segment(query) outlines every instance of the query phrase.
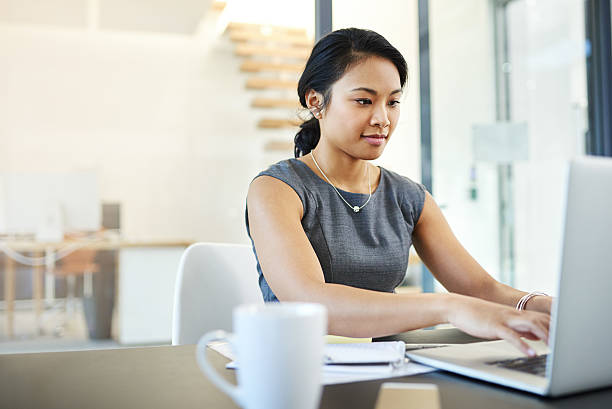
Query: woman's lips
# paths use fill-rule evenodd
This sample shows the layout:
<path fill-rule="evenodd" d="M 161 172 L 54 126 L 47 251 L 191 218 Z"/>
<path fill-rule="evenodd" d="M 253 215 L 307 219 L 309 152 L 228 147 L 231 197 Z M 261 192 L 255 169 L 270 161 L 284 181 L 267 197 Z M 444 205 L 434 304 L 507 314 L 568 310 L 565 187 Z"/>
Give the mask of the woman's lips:
<path fill-rule="evenodd" d="M 384 143 L 387 137 L 388 136 L 384 135 L 372 134 L 374 135 L 362 135 L 361 137 L 365 139 L 368 143 L 375 146 L 379 146 Z"/>

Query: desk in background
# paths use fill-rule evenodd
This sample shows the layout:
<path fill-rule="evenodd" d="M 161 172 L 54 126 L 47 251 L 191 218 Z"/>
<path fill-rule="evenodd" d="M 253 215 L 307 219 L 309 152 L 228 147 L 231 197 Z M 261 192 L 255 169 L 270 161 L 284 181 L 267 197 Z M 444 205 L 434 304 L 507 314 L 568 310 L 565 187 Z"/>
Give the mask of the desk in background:
<path fill-rule="evenodd" d="M 227 396 L 215 388 L 200 371 L 196 363 L 194 345 L 88 351 L 8 355 L 0 355 L 0 407 L 27 409 L 61 408 L 65 409 L 132 408 L 165 409 L 172 407 L 200 409 L 207 408 L 229 409 L 238 407 Z M 442 372 L 435 372 L 423 375 L 329 386 L 324 387 L 320 409 L 373 409 L 380 385 L 385 381 L 419 383 L 433 383 L 438 384 L 442 409 L 517 409 L 542 409 L 609 408 L 612 401 L 612 388 L 555 399 L 546 398 Z M 425 341 L 434 343 L 472 341 L 472 337 L 464 338 L 455 330 L 414 331 L 400 338 L 419 343 Z M 234 371 L 224 369 L 228 359 L 209 349 L 210 360 L 222 376 L 235 383 Z"/>
<path fill-rule="evenodd" d="M 56 252 L 71 245 L 79 245 L 79 248 L 94 250 L 115 250 L 117 254 L 116 263 L 115 314 L 113 333 L 116 340 L 123 344 L 169 343 L 171 338 L 172 306 L 177 269 L 182 252 L 193 242 L 187 241 L 126 241 L 104 240 L 93 241 L 89 240 L 79 241 L 69 241 L 48 243 L 29 241 L 2 242 L 13 250 L 21 253 L 28 252 L 37 257 L 42 257 Z M 8 337 L 13 337 L 15 289 L 15 260 L 5 256 L 4 295 L 6 310 L 6 333 Z M 43 294 L 44 266 L 33 267 L 32 279 L 34 312 L 38 323 L 43 310 Z"/>

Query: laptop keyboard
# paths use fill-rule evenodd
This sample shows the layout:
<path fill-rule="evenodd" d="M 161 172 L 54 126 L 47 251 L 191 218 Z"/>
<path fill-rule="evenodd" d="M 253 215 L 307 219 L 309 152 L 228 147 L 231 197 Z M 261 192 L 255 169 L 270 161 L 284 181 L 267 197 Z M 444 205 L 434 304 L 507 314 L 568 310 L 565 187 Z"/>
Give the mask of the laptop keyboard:
<path fill-rule="evenodd" d="M 544 377 L 546 369 L 546 361 L 549 354 L 539 355 L 540 356 L 519 358 L 499 361 L 487 362 L 487 364 L 528 373 L 535 375 Z"/>

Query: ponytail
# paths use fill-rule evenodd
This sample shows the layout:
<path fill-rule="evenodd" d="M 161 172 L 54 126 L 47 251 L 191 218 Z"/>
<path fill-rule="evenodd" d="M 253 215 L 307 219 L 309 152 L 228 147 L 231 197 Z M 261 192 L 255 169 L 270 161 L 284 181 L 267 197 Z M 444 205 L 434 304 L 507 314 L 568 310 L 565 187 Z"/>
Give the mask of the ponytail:
<path fill-rule="evenodd" d="M 318 119 L 314 117 L 300 124 L 300 131 L 298 131 L 294 139 L 294 145 L 295 143 L 294 152 L 295 158 L 308 154 L 315 148 L 319 141 L 321 133 Z"/>

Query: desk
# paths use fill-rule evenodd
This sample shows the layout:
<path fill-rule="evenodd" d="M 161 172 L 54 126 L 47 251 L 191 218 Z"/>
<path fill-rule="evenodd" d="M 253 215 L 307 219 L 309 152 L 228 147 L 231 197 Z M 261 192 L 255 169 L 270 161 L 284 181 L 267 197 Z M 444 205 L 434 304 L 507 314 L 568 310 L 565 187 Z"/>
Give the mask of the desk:
<path fill-rule="evenodd" d="M 206 408 L 230 409 L 237 407 L 228 397 L 214 387 L 198 369 L 195 359 L 195 345 L 184 346 L 136 348 L 114 350 L 8 355 L 0 355 L 0 407 L 25 409 L 32 408 L 51 408 L 66 409 L 131 408 L 166 409 L 172 407 L 201 409 Z M 556 399 L 544 398 L 510 389 L 441 372 L 391 379 L 395 382 L 434 383 L 439 386 L 442 409 L 460 409 L 573 408 L 609 408 L 612 401 L 612 388 Z M 369 381 L 357 383 L 326 386 L 323 392 L 320 408 L 373 409 L 381 381 Z M 236 382 L 233 371 L 223 369 L 227 359 L 214 351 L 208 350 L 210 361 L 227 380 Z M 404 340 L 418 341 L 423 335 L 432 342 L 444 342 L 450 336 L 456 338 L 452 330 L 440 332 L 441 337 L 431 337 L 431 331 L 415 331 Z"/>
<path fill-rule="evenodd" d="M 143 276 L 150 279 L 155 271 L 156 267 L 171 271 L 158 286 L 148 291 L 156 290 L 161 284 L 169 289 L 171 300 L 174 280 L 178 266 L 178 261 L 183 250 L 193 242 L 187 241 L 134 241 L 112 240 L 68 240 L 61 242 L 13 241 L 5 241 L 1 243 L 19 253 L 30 252 L 36 257 L 48 256 L 68 247 L 74 246 L 80 249 L 99 250 L 118 250 L 116 264 L 116 275 L 115 282 L 119 288 L 126 288 L 126 284 L 130 285 L 137 280 L 142 289 Z M 131 343 L 169 342 L 169 335 L 158 331 L 149 338 L 129 329 L 133 328 L 139 324 L 151 324 L 142 320 L 142 315 L 136 320 L 130 318 L 135 314 L 131 309 L 123 315 L 119 314 L 121 320 L 116 336 L 120 342 Z M 13 320 L 15 293 L 15 260 L 5 255 L 4 294 L 6 309 L 6 334 L 10 339 L 13 335 Z M 135 258 L 142 258 L 142 249 L 157 249 L 164 252 L 161 263 L 149 267 L 134 274 L 133 264 L 125 255 L 132 256 L 131 260 Z M 43 282 L 43 267 L 38 266 L 33 268 L 33 288 L 34 310 L 38 324 L 42 312 Z M 154 293 L 146 294 L 150 299 L 157 298 L 159 304 L 165 309 L 161 312 L 165 323 L 170 320 L 171 303 L 165 293 L 161 295 Z M 126 298 L 133 297 L 133 294 L 127 294 L 116 291 L 116 311 L 127 305 Z M 118 274 L 122 271 L 131 268 L 130 274 Z M 175 249 L 174 254 L 167 254 L 169 249 Z M 129 321 L 123 320 L 127 314 Z"/>

